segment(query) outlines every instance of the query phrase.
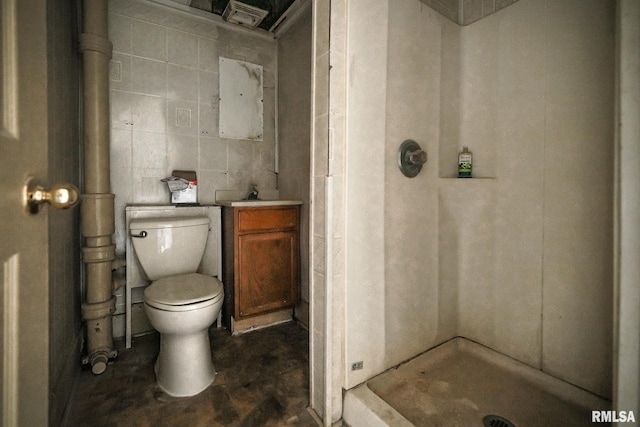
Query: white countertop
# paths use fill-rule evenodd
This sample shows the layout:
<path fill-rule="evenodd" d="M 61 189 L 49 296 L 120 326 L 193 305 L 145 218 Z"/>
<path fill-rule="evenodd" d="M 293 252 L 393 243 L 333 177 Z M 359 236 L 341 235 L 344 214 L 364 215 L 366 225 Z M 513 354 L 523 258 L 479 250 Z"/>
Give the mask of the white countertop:
<path fill-rule="evenodd" d="M 256 207 L 273 206 L 296 205 L 300 205 L 304 203 L 299 200 L 217 200 L 216 203 L 218 205 L 230 207 Z"/>

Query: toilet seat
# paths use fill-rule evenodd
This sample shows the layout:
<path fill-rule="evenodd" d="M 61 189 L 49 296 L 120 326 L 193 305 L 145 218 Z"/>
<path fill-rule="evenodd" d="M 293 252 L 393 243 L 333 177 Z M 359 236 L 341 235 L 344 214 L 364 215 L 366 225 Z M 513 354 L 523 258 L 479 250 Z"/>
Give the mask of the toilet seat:
<path fill-rule="evenodd" d="M 169 311 L 186 311 L 198 309 L 218 302 L 223 296 L 223 286 L 221 282 L 214 277 L 204 275 L 195 273 L 179 275 L 163 278 L 153 282 L 144 290 L 144 299 L 146 304 L 159 309 Z"/>

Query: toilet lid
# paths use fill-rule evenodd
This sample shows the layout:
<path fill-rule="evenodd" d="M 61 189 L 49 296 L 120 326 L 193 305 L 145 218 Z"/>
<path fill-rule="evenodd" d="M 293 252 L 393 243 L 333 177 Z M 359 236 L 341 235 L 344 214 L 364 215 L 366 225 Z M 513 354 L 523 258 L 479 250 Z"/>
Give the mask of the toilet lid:
<path fill-rule="evenodd" d="M 193 304 L 209 300 L 214 298 L 223 293 L 223 285 L 219 280 L 213 277 L 195 273 L 181 275 L 168 277 L 157 280 L 147 287 L 144 292 L 145 300 L 167 305 L 184 305 Z"/>

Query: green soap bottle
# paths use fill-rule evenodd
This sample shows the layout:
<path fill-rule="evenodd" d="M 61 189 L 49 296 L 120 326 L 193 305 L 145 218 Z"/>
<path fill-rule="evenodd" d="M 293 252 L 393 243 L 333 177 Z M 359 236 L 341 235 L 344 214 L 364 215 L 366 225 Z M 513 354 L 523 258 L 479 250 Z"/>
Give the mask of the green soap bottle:
<path fill-rule="evenodd" d="M 458 175 L 459 178 L 472 178 L 472 154 L 465 145 L 459 155 L 459 159 L 458 166 L 459 164 Z"/>

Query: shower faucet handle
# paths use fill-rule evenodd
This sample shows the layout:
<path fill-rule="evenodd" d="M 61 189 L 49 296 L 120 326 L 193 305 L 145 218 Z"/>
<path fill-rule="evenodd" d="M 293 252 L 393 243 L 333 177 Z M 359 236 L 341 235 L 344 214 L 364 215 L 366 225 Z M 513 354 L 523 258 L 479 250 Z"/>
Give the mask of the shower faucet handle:
<path fill-rule="evenodd" d="M 422 150 L 419 144 L 413 140 L 405 140 L 400 146 L 398 153 L 398 166 L 404 175 L 410 178 L 416 177 L 421 170 L 423 165 L 427 162 L 427 155 L 426 151 Z"/>
<path fill-rule="evenodd" d="M 425 151 L 421 150 L 415 150 L 417 151 L 410 152 L 408 155 L 408 159 L 409 163 L 416 165 L 422 165 L 427 162 L 427 154 Z"/>

